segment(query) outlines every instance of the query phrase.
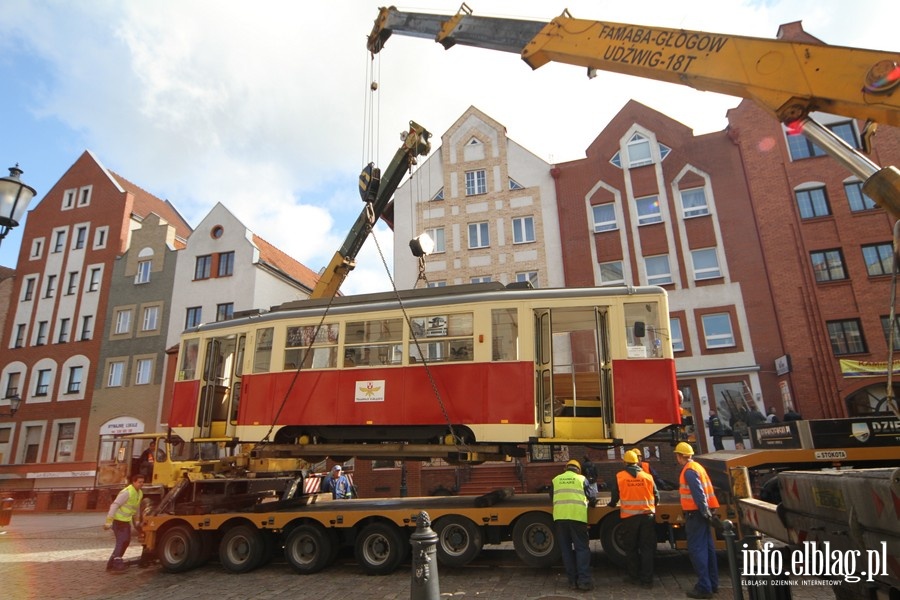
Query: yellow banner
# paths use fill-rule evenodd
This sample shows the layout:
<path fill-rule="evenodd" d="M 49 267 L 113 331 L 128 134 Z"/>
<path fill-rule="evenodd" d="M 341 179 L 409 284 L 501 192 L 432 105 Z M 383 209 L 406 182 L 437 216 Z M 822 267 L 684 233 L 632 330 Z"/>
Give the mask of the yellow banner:
<path fill-rule="evenodd" d="M 847 377 L 875 377 L 887 375 L 887 361 L 861 361 L 841 359 L 840 363 L 842 374 Z M 900 375 L 900 360 L 893 362 L 893 372 Z"/>

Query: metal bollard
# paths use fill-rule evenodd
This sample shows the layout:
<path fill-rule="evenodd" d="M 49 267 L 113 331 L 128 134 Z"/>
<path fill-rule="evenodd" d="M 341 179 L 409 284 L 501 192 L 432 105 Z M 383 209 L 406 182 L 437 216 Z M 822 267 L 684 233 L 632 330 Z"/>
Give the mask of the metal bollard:
<path fill-rule="evenodd" d="M 429 515 L 425 511 L 421 511 L 416 519 L 417 526 L 415 531 L 410 537 L 412 549 L 412 578 L 410 592 L 410 600 L 439 600 L 440 593 L 438 571 L 436 557 L 436 544 L 439 536 L 431 529 L 431 523 Z"/>
<path fill-rule="evenodd" d="M 734 600 L 743 600 L 743 590 L 741 582 L 741 577 L 737 555 L 734 525 L 729 519 L 722 522 L 723 529 L 722 536 L 724 540 L 726 548 L 730 575 L 732 580 L 733 594 Z"/>

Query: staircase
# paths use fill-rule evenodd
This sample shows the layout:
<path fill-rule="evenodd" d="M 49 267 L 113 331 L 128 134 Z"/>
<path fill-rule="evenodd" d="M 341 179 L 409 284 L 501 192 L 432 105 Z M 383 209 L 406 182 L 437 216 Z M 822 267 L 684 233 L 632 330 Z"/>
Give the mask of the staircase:
<path fill-rule="evenodd" d="M 527 492 L 518 477 L 515 464 L 485 464 L 471 467 L 469 471 L 469 480 L 463 483 L 458 491 L 458 495 L 483 495 L 499 488 L 513 488 L 516 493 L 523 493 Z"/>

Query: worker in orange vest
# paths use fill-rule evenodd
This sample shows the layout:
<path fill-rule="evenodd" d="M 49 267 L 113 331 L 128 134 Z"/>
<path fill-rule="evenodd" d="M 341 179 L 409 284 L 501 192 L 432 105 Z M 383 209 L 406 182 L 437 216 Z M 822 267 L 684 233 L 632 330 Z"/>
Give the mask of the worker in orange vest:
<path fill-rule="evenodd" d="M 621 534 L 621 541 L 627 557 L 627 574 L 623 581 L 640 585 L 648 589 L 653 587 L 654 558 L 657 542 L 655 522 L 655 512 L 659 499 L 659 494 L 652 477 L 640 468 L 638 454 L 633 450 L 624 453 L 623 458 L 625 468 L 618 472 L 611 491 L 611 499 L 608 505 L 612 507 L 620 502 Z"/>
<path fill-rule="evenodd" d="M 688 598 L 710 599 L 718 590 L 718 572 L 713 535 L 710 527 L 714 518 L 711 511 L 719 506 L 711 481 L 704 467 L 692 459 L 694 452 L 692 445 L 681 441 L 674 450 L 677 463 L 683 467 L 679 480 L 679 491 L 681 504 L 685 520 L 685 526 L 689 555 L 698 579 L 693 589 L 686 592 Z"/>

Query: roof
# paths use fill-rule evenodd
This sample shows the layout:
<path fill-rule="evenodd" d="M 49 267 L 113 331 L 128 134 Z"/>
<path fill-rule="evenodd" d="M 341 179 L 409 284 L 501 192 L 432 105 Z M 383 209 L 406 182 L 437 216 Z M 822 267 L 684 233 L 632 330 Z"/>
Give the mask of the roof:
<path fill-rule="evenodd" d="M 314 271 L 289 256 L 262 238 L 253 233 L 252 241 L 259 250 L 260 257 L 260 261 L 284 273 L 304 286 L 311 290 L 315 287 L 319 279 L 319 275 Z"/>
<path fill-rule="evenodd" d="M 142 218 L 146 218 L 150 213 L 154 213 L 174 227 L 178 237 L 186 240 L 192 232 L 191 227 L 169 201 L 160 199 L 113 171 L 108 171 L 124 189 L 134 197 L 133 213 Z"/>

